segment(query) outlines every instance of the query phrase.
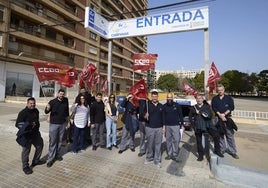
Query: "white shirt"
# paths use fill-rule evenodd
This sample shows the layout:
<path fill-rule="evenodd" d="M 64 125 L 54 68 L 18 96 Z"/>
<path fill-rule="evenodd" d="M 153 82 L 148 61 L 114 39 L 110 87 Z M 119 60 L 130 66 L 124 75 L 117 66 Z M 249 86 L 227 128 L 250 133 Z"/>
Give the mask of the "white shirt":
<path fill-rule="evenodd" d="M 77 106 L 76 106 L 74 119 L 74 123 L 76 127 L 81 128 L 85 128 L 88 122 L 89 124 L 90 120 L 90 115 L 89 117 L 90 108 L 83 105 Z"/>

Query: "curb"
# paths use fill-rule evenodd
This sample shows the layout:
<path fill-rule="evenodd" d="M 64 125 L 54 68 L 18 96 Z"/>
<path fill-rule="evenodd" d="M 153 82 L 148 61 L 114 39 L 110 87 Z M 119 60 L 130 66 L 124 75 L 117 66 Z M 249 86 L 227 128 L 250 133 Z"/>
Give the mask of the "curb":
<path fill-rule="evenodd" d="M 254 187 L 263 188 L 267 187 L 268 183 L 268 172 L 260 171 L 256 171 L 249 169 L 231 165 L 227 160 L 224 164 L 221 159 L 213 153 L 211 149 L 210 150 L 210 157 L 211 155 L 210 162 L 210 169 L 213 176 L 218 180 L 231 185 L 246 187 L 249 187 L 256 188 Z"/>

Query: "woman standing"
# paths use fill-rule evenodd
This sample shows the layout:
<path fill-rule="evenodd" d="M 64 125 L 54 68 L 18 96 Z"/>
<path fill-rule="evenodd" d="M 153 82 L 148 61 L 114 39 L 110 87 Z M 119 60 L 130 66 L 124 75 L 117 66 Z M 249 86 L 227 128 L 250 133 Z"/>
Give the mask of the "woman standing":
<path fill-rule="evenodd" d="M 106 121 L 106 147 L 110 150 L 112 150 L 112 146 L 116 147 L 116 148 L 118 147 L 116 142 L 116 138 L 117 122 L 119 112 L 118 111 L 118 104 L 115 100 L 115 95 L 111 94 L 109 97 L 108 101 L 105 107 Z M 110 138 L 111 132 L 112 129 L 112 143 L 111 140 L 111 136 Z"/>
<path fill-rule="evenodd" d="M 89 106 L 86 101 L 84 95 L 81 95 L 79 101 L 72 106 L 71 110 L 74 114 L 75 112 L 74 119 L 74 130 L 73 141 L 72 150 L 74 154 L 77 154 L 78 151 L 82 151 L 85 150 L 85 127 L 90 125 L 90 118 L 89 113 L 90 115 L 90 110 Z"/>

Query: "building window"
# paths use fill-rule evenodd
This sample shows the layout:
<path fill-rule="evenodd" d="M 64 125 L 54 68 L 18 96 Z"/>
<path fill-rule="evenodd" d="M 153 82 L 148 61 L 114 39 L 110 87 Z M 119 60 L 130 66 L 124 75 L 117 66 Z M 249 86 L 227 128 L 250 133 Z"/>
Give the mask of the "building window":
<path fill-rule="evenodd" d="M 32 96 L 33 81 L 34 75 L 32 74 L 21 73 L 15 72 L 9 72 L 8 70 L 6 78 L 6 82 L 5 95 L 8 96 L 24 96 L 28 97 Z"/>
<path fill-rule="evenodd" d="M 44 56 L 47 58 L 51 59 L 55 59 L 56 55 L 55 56 L 55 52 L 50 51 L 46 50 L 44 52 Z"/>
<path fill-rule="evenodd" d="M 92 39 L 96 41 L 97 41 L 97 35 L 95 33 L 91 32 L 90 33 L 90 39 Z"/>
<path fill-rule="evenodd" d="M 54 40 L 56 40 L 56 32 L 51 31 L 47 29 L 46 32 L 46 38 Z"/>
<path fill-rule="evenodd" d="M 2 41 L 2 33 L 0 31 L 0 48 L 3 46 Z"/>
<path fill-rule="evenodd" d="M 4 11 L 2 7 L 0 7 L 0 20 L 1 22 L 5 20 L 3 20 L 4 16 Z"/>
<path fill-rule="evenodd" d="M 95 54 L 96 56 L 97 52 L 97 49 L 95 47 L 89 46 L 89 51 L 88 52 L 92 54 Z"/>

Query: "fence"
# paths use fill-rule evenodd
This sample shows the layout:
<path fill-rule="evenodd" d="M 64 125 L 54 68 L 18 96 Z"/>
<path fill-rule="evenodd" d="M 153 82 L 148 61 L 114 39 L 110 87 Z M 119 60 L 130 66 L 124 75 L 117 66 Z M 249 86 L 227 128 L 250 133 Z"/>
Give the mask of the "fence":
<path fill-rule="evenodd" d="M 259 120 L 268 120 L 268 112 L 264 112 L 252 111 L 234 110 L 232 113 L 233 117 L 240 118 L 250 119 Z"/>

